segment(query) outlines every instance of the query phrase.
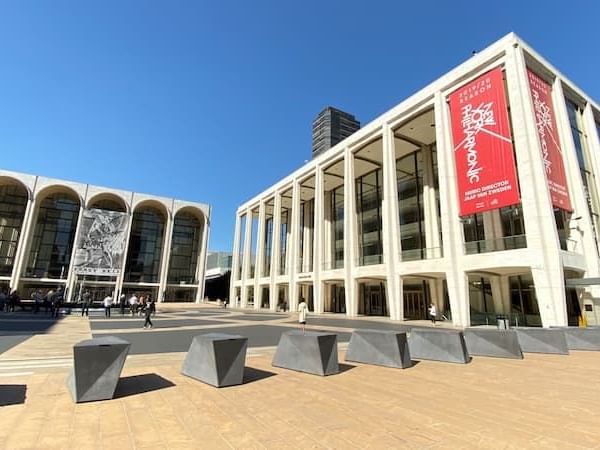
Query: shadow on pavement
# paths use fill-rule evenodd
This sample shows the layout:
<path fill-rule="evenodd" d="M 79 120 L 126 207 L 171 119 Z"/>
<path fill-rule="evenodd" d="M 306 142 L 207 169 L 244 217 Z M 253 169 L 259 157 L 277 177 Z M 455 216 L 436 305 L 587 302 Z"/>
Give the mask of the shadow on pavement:
<path fill-rule="evenodd" d="M 25 403 L 27 386 L 25 385 L 0 385 L 0 407 L 12 405 L 23 404 Z"/>
<path fill-rule="evenodd" d="M 343 363 L 339 363 L 339 373 L 343 373 L 350 370 L 354 369 L 357 366 Z"/>
<path fill-rule="evenodd" d="M 62 320 L 63 316 L 59 316 L 58 318 L 53 318 L 49 315 L 43 313 L 35 314 L 24 312 L 13 312 L 9 313 L 0 313 L 0 336 L 11 335 L 23 335 L 44 334 L 59 321 Z"/>
<path fill-rule="evenodd" d="M 146 374 L 124 377 L 120 377 L 117 387 L 115 391 L 114 398 L 121 398 L 129 396 L 158 390 L 175 386 L 175 384 L 168 380 L 154 373 Z"/>
<path fill-rule="evenodd" d="M 244 369 L 243 384 L 247 384 L 253 382 L 262 380 L 276 375 L 276 373 L 255 368 L 246 366 Z"/>

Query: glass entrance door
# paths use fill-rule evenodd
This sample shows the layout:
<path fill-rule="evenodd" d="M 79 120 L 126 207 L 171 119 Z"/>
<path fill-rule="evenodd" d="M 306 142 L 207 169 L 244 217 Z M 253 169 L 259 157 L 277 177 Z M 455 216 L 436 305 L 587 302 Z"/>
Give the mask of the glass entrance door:
<path fill-rule="evenodd" d="M 406 319 L 419 320 L 427 319 L 428 305 L 429 295 L 427 282 L 424 281 L 419 284 L 405 284 L 403 288 L 404 316 Z"/>

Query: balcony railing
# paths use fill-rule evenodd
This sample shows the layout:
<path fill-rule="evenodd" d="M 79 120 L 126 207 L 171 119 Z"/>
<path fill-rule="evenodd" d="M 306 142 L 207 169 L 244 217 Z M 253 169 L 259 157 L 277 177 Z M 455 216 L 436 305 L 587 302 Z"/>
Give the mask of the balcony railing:
<path fill-rule="evenodd" d="M 431 248 L 427 248 L 404 250 L 401 253 L 401 260 L 404 261 L 425 260 L 428 259 L 443 258 L 443 249 L 440 247 L 433 247 Z"/>
<path fill-rule="evenodd" d="M 338 260 L 334 261 L 330 261 L 324 262 L 322 264 L 322 270 L 331 270 L 340 269 L 344 268 L 344 261 L 342 260 Z"/>
<path fill-rule="evenodd" d="M 511 236 L 494 239 L 466 242 L 464 247 L 466 254 L 475 254 L 499 251 L 518 249 L 527 247 L 527 244 L 525 235 L 518 235 L 514 236 Z"/>
<path fill-rule="evenodd" d="M 576 252 L 577 250 L 577 241 L 570 239 L 559 237 L 560 246 L 561 250 L 569 251 L 572 252 Z"/>
<path fill-rule="evenodd" d="M 377 254 L 373 255 L 364 255 L 357 258 L 356 263 L 359 266 L 364 266 L 382 264 L 384 263 L 384 255 L 382 254 Z"/>

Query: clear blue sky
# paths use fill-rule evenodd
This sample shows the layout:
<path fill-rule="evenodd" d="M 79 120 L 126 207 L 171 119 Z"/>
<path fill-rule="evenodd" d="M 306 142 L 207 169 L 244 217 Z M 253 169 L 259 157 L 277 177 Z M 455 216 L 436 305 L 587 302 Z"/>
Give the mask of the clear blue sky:
<path fill-rule="evenodd" d="M 309 160 L 311 119 L 327 104 L 352 112 L 365 124 L 462 61 L 510 31 L 515 31 L 593 98 L 600 101 L 599 1 L 415 1 L 411 2 L 341 1 L 112 1 L 0 0 L 0 168 L 209 203 L 213 208 L 210 249 L 231 250 L 235 208 Z"/>

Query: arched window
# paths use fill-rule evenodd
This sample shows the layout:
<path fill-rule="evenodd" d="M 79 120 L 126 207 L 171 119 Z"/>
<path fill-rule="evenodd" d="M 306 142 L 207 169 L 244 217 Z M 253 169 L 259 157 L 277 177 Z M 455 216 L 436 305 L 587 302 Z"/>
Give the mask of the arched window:
<path fill-rule="evenodd" d="M 67 278 L 79 214 L 80 204 L 75 195 L 64 192 L 60 192 L 49 195 L 42 200 L 40 204 L 25 275 L 26 277 L 67 279 Z"/>
<path fill-rule="evenodd" d="M 175 217 L 174 222 L 170 256 L 168 279 L 168 283 L 178 283 L 197 284 L 196 274 L 198 258 L 201 243 L 202 231 L 202 225 L 200 220 L 192 213 L 186 211 L 178 213 Z"/>
<path fill-rule="evenodd" d="M 165 217 L 163 213 L 154 207 L 145 206 L 138 209 L 134 212 L 129 243 L 125 273 L 125 282 L 135 282 L 158 283 L 160 276 L 161 255 L 164 237 Z"/>
<path fill-rule="evenodd" d="M 26 190 L 23 186 L 16 184 L 0 185 L 0 276 L 10 276 L 15 262 L 15 256 L 21 231 L 28 200 L 28 195 Z"/>

